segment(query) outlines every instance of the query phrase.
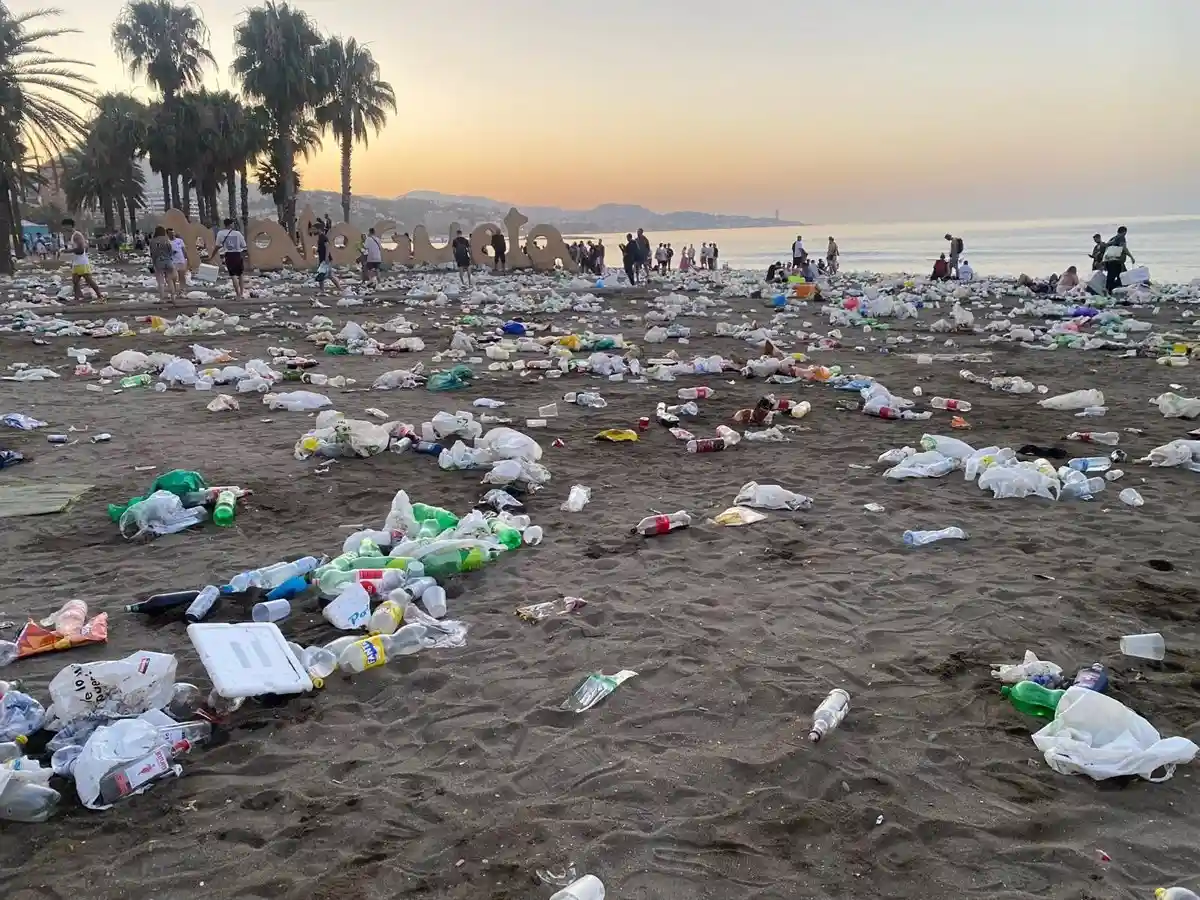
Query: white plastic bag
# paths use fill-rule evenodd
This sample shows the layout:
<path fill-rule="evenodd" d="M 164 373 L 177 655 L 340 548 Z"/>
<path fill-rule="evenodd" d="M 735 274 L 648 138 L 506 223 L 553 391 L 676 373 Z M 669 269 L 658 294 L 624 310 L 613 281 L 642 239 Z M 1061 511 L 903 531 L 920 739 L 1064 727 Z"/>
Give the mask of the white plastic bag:
<path fill-rule="evenodd" d="M 533 462 L 541 459 L 542 449 L 534 439 L 516 430 L 505 427 L 498 427 L 489 431 L 476 441 L 476 446 L 490 450 L 499 459 L 523 459 Z"/>
<path fill-rule="evenodd" d="M 99 715 L 114 717 L 135 716 L 152 709 L 162 708 L 170 701 L 175 680 L 177 661 L 173 655 L 149 651 L 139 651 L 123 659 L 71 664 L 65 667 L 51 680 L 48 690 L 53 703 L 53 714 L 59 722 L 66 724 L 80 718 Z"/>
<path fill-rule="evenodd" d="M 1165 781 L 1173 775 L 1177 764 L 1190 762 L 1200 750 L 1195 743 L 1183 737 L 1163 738 L 1149 722 L 1113 698 L 1095 691 L 1076 686 L 1068 689 L 1059 702 L 1054 719 L 1031 737 L 1052 769 L 1062 774 L 1085 774 L 1097 780 L 1130 775 L 1136 775 L 1153 782 Z M 1160 767 L 1166 770 L 1160 777 L 1152 777 Z"/>
<path fill-rule="evenodd" d="M 460 411 L 452 414 L 444 411 L 439 411 L 432 418 L 430 423 L 437 438 L 456 436 L 471 440 L 479 437 L 482 432 L 482 425 L 475 420 L 472 412 Z"/>
<path fill-rule="evenodd" d="M 1088 407 L 1105 405 L 1103 392 L 1093 389 L 1088 390 L 1079 390 L 1040 400 L 1037 404 L 1044 408 L 1063 411 L 1084 409 Z"/>
<path fill-rule="evenodd" d="M 142 760 L 165 743 L 155 727 L 148 722 L 137 718 L 118 720 L 110 725 L 97 728 L 88 739 L 72 768 L 78 794 L 83 805 L 91 809 L 106 809 L 111 807 L 100 801 L 101 782 L 105 775 L 115 768 Z M 182 774 L 182 766 L 170 764 L 170 758 L 164 755 L 160 762 L 164 774 L 171 771 L 176 776 Z M 132 793 L 141 793 L 153 785 L 157 778 L 152 778 Z"/>
<path fill-rule="evenodd" d="M 232 357 L 229 351 L 224 349 L 212 349 L 199 344 L 193 344 L 191 349 L 195 358 L 201 365 L 209 366 L 221 363 L 227 363 L 231 361 Z"/>
<path fill-rule="evenodd" d="M 302 412 L 313 411 L 333 406 L 332 402 L 328 397 L 309 391 L 294 391 L 281 393 L 267 393 L 263 398 L 263 402 L 270 410 L 277 410 L 281 409 L 293 412 Z"/>
<path fill-rule="evenodd" d="M 1008 684 L 1014 684 L 1022 681 L 1051 676 L 1058 677 L 1062 675 L 1062 668 L 1055 663 L 1039 659 L 1032 651 L 1026 650 L 1023 662 L 1019 664 L 993 664 L 991 673 L 992 677 Z"/>
<path fill-rule="evenodd" d="M 978 483 L 980 489 L 993 491 L 993 497 L 998 499 L 1023 498 L 1032 494 L 1056 501 L 1062 488 L 1057 478 L 1053 478 L 1040 471 L 1031 463 L 1020 464 L 991 466 L 980 475 Z"/>
<path fill-rule="evenodd" d="M 444 470 L 460 470 L 486 467 L 494 462 L 494 457 L 490 451 L 484 448 L 475 448 L 469 447 L 461 441 L 456 441 L 453 446 L 447 449 L 443 449 L 438 458 L 439 467 Z"/>
<path fill-rule="evenodd" d="M 1150 402 L 1157 407 L 1165 418 L 1194 418 L 1200 415 L 1200 398 L 1186 398 L 1172 392 L 1166 392 Z"/>
<path fill-rule="evenodd" d="M 937 451 L 927 451 L 908 457 L 884 473 L 884 477 L 897 480 L 911 478 L 941 477 L 955 470 L 959 465 L 958 461 L 945 456 Z"/>
<path fill-rule="evenodd" d="M 560 509 L 564 511 L 575 512 L 581 512 L 590 500 L 591 493 L 591 489 L 585 485 L 576 484 L 571 487 L 567 500 L 561 504 Z"/>
<path fill-rule="evenodd" d="M 759 484 L 752 481 L 742 486 L 734 501 L 734 505 L 768 509 L 786 510 L 808 509 L 812 508 L 813 500 L 809 497 L 789 491 L 776 484 Z"/>
<path fill-rule="evenodd" d="M 179 358 L 172 361 L 165 366 L 160 374 L 160 379 L 168 384 L 181 384 L 190 385 L 195 384 L 197 377 L 195 364 L 189 360 Z"/>
<path fill-rule="evenodd" d="M 127 374 L 138 373 L 150 368 L 150 358 L 143 352 L 132 350 L 125 350 L 118 353 L 111 358 L 109 364 L 115 368 Z"/>
<path fill-rule="evenodd" d="M 175 533 L 202 522 L 207 518 L 207 509 L 202 506 L 185 508 L 178 496 L 168 491 L 159 490 L 143 500 L 128 507 L 121 516 L 118 524 L 122 536 L 131 540 L 148 533 L 158 535 Z"/>

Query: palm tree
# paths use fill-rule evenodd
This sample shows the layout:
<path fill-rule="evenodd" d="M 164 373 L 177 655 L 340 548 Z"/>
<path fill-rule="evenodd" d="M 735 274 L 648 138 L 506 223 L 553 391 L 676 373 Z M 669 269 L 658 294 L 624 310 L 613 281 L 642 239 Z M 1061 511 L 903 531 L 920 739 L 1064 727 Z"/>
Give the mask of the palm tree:
<path fill-rule="evenodd" d="M 123 231 L 136 229 L 136 210 L 145 206 L 144 189 L 145 177 L 140 166 L 129 156 L 114 158 L 110 155 L 112 151 L 91 137 L 81 148 L 68 152 L 63 158 L 66 171 L 65 190 L 68 207 L 73 210 L 100 211 L 103 215 L 108 232 L 115 232 L 118 218 Z M 125 217 L 128 210 L 130 218 Z"/>
<path fill-rule="evenodd" d="M 87 145 L 94 149 L 102 178 L 108 181 L 110 202 L 116 204 L 123 231 L 127 229 L 126 211 L 131 231 L 136 230 L 136 210 L 144 207 L 144 176 L 137 161 L 145 155 L 151 123 L 150 112 L 147 107 L 131 95 L 124 93 L 109 93 L 96 98 L 97 114 L 91 123 Z"/>
<path fill-rule="evenodd" d="M 388 111 L 395 112 L 397 108 L 394 92 L 390 84 L 380 79 L 380 69 L 368 48 L 359 44 L 353 37 L 345 40 L 333 36 L 327 41 L 322 53 L 324 67 L 329 75 L 331 93 L 326 103 L 317 110 L 317 121 L 324 128 L 328 128 L 340 143 L 343 222 L 350 222 L 351 184 L 351 157 L 353 144 L 360 142 L 367 147 L 369 129 L 378 134 L 386 123 Z"/>
<path fill-rule="evenodd" d="M 243 231 L 248 232 L 248 219 L 249 185 L 248 171 L 251 164 L 270 149 L 269 113 L 264 107 L 255 106 L 246 109 L 246 118 L 238 160 L 238 172 L 240 180 L 240 215 Z"/>
<path fill-rule="evenodd" d="M 208 48 L 208 31 L 198 11 L 190 5 L 178 5 L 168 0 L 129 0 L 112 28 L 111 37 L 114 49 L 133 77 L 143 76 L 150 85 L 161 92 L 167 121 L 174 122 L 179 95 L 186 89 L 200 86 L 205 64 L 215 65 L 215 60 Z M 160 172 L 164 174 L 164 211 L 167 207 L 168 188 L 171 204 L 178 207 L 180 198 L 178 177 L 181 173 L 175 157 L 187 144 L 183 136 L 177 140 L 175 130 L 163 134 L 157 155 Z"/>
<path fill-rule="evenodd" d="M 279 175 L 278 181 L 285 227 L 290 235 L 294 229 L 294 159 L 296 150 L 293 139 L 297 125 L 304 116 L 322 104 L 329 92 L 326 72 L 320 64 L 318 51 L 324 42 L 306 13 L 292 8 L 286 1 L 268 0 L 265 6 L 249 10 L 235 31 L 235 57 L 231 71 L 241 82 L 243 94 L 262 103 L 270 110 L 279 126 L 277 130 Z"/>
<path fill-rule="evenodd" d="M 279 223 L 288 229 L 290 222 L 294 223 L 296 198 L 300 189 L 301 175 L 292 162 L 291 191 L 284 191 L 283 163 L 279 151 L 284 142 L 280 139 L 278 122 L 268 114 L 266 137 L 266 150 L 255 167 L 260 191 L 271 196 L 276 205 Z M 314 118 L 306 117 L 298 121 L 287 142 L 299 154 L 306 160 L 321 146 L 321 132 Z"/>
<path fill-rule="evenodd" d="M 90 86 L 93 82 L 76 69 L 85 63 L 57 56 L 42 46 L 42 42 L 76 30 L 43 25 L 43 21 L 61 14 L 59 9 L 44 9 L 16 15 L 0 0 L 0 273 L 12 274 L 12 235 L 20 223 L 20 210 L 15 191 L 24 162 L 30 154 L 39 159 L 57 157 L 86 131 L 83 120 L 69 105 L 73 100 L 91 104 Z"/>

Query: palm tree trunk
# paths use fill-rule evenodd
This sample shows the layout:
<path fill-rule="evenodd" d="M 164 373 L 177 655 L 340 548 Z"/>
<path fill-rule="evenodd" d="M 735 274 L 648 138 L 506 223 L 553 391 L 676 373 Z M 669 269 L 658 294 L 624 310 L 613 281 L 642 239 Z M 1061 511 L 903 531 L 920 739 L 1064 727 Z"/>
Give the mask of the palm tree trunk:
<path fill-rule="evenodd" d="M 241 218 L 243 231 L 248 230 L 248 177 L 247 166 L 243 164 L 240 171 L 240 202 Z M 249 239 L 249 235 L 245 236 Z"/>
<path fill-rule="evenodd" d="M 122 234 L 127 234 L 126 204 L 123 199 L 119 199 L 116 205 L 116 209 L 119 219 Z"/>
<path fill-rule="evenodd" d="M 13 225 L 14 241 L 14 253 L 18 259 L 24 259 L 26 255 L 21 224 L 22 219 L 20 203 L 19 199 L 15 190 L 11 191 L 10 207 Z"/>
<path fill-rule="evenodd" d="M 341 156 L 341 177 L 343 222 L 350 223 L 351 189 L 351 165 L 352 143 L 351 136 L 348 132 L 342 139 Z"/>
<path fill-rule="evenodd" d="M 208 190 L 207 204 L 209 213 L 209 222 L 211 226 L 218 226 L 221 220 L 218 199 L 217 183 L 215 179 L 209 183 Z"/>
<path fill-rule="evenodd" d="M 110 235 L 115 229 L 115 221 L 113 204 L 111 197 L 104 195 L 102 198 L 103 212 L 106 230 Z"/>
<path fill-rule="evenodd" d="M 0 173 L 0 274 L 12 275 L 14 271 L 14 265 L 12 257 L 12 246 L 13 218 L 7 177 Z"/>
<path fill-rule="evenodd" d="M 202 224 L 207 224 L 208 220 L 206 206 L 206 198 L 202 190 L 198 187 L 196 192 L 197 210 L 197 219 Z"/>
<path fill-rule="evenodd" d="M 136 243 L 137 228 L 136 213 L 136 206 L 133 198 L 128 198 L 128 207 L 129 217 L 130 233 Z"/>
<path fill-rule="evenodd" d="M 171 207 L 170 177 L 166 171 L 161 172 L 163 199 L 163 213 L 167 212 Z"/>
<path fill-rule="evenodd" d="M 187 219 L 191 220 L 191 183 L 185 176 L 182 180 L 182 204 L 183 202 L 182 212 Z"/>
<path fill-rule="evenodd" d="M 231 167 L 226 174 L 227 200 L 227 209 L 226 218 L 237 219 L 236 188 L 236 177 L 235 170 Z"/>
<path fill-rule="evenodd" d="M 170 191 L 171 207 L 177 209 L 181 209 L 180 197 L 179 176 L 177 173 L 172 173 L 170 177 Z"/>
<path fill-rule="evenodd" d="M 281 188 L 283 200 L 283 215 L 285 220 L 282 224 L 290 238 L 294 231 L 294 215 L 291 200 L 295 193 L 294 188 L 294 149 L 292 137 L 293 124 L 293 115 L 281 116 L 281 124 L 279 141 L 280 157 L 280 170 Z"/>

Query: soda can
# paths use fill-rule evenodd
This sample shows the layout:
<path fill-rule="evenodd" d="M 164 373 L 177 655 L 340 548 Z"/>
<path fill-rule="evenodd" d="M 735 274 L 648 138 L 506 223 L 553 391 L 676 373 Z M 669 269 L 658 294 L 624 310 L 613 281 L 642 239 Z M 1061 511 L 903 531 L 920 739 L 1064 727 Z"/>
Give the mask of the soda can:
<path fill-rule="evenodd" d="M 52 434 L 47 436 L 48 441 L 53 444 L 65 444 L 69 442 L 69 436 L 65 434 Z"/>
<path fill-rule="evenodd" d="M 643 416 L 639 418 L 637 423 L 639 431 L 647 431 L 650 424 L 650 420 L 648 416 Z"/>
<path fill-rule="evenodd" d="M 92 436 L 90 439 L 90 443 L 98 443 L 111 441 L 112 437 L 110 433 L 101 433 Z"/>

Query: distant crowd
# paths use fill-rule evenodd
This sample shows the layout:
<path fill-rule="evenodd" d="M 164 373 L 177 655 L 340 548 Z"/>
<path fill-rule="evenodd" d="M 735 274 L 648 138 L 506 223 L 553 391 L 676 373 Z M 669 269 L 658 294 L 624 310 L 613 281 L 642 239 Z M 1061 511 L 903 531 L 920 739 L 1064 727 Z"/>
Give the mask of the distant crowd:
<path fill-rule="evenodd" d="M 637 284 L 639 276 L 644 283 L 652 270 L 664 275 L 676 268 L 676 251 L 671 243 L 660 243 L 652 252 L 650 240 L 639 227 L 636 237 L 631 233 L 626 233 L 626 241 L 620 245 L 623 267 L 630 284 Z M 719 249 L 715 242 L 702 244 L 698 255 L 694 245 L 683 246 L 678 254 L 678 271 L 685 272 L 697 268 L 717 270 L 719 260 Z"/>

